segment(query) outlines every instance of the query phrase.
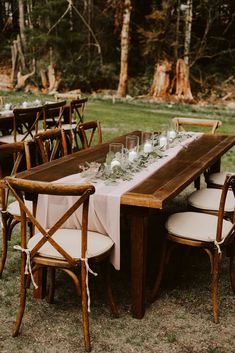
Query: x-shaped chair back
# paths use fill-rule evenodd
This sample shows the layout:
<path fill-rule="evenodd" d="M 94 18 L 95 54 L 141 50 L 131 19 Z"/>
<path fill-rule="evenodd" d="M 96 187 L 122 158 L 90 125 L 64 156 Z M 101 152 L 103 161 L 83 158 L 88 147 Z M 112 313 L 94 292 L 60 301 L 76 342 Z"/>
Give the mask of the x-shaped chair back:
<path fill-rule="evenodd" d="M 89 205 L 89 196 L 95 192 L 94 186 L 87 184 L 77 185 L 57 184 L 24 180 L 11 177 L 6 177 L 5 180 L 6 184 L 20 204 L 21 214 L 21 247 L 25 250 L 27 246 L 26 231 L 26 217 L 32 222 L 33 226 L 37 228 L 42 235 L 42 237 L 30 252 L 30 258 L 32 259 L 43 245 L 48 242 L 56 249 L 71 266 L 77 266 L 78 260 L 72 258 L 52 237 L 55 232 L 60 229 L 69 217 L 80 207 L 82 207 L 82 236 L 81 255 L 84 260 L 86 256 L 87 244 L 88 209 Z M 31 194 L 37 197 L 40 194 L 68 196 L 78 196 L 78 197 L 71 207 L 62 215 L 58 216 L 58 219 L 54 225 L 49 229 L 45 229 L 27 207 L 24 201 L 23 194 L 27 195 Z"/>
<path fill-rule="evenodd" d="M 86 102 L 87 104 L 88 98 L 83 98 L 81 99 L 72 100 L 70 103 L 70 121 L 71 123 L 74 121 L 78 123 L 83 123 L 83 118 L 85 106 Z"/>
<path fill-rule="evenodd" d="M 17 134 L 23 134 L 23 137 L 21 137 L 22 142 L 23 141 L 25 140 L 29 137 L 33 138 L 36 133 L 37 135 L 38 129 L 38 123 L 40 119 L 43 119 L 42 111 L 42 107 L 34 107 L 30 108 L 15 108 L 13 111 L 14 116 L 13 121 L 13 126 L 14 140 L 16 143 L 17 139 Z"/>
<path fill-rule="evenodd" d="M 191 126 L 206 127 L 211 128 L 210 132 L 213 134 L 215 133 L 216 129 L 220 127 L 222 124 L 222 122 L 218 120 L 206 119 L 194 118 L 176 117 L 172 119 L 172 123 L 176 130 L 177 131 L 185 131 L 184 126 Z"/>
<path fill-rule="evenodd" d="M 60 157 L 64 156 L 68 154 L 67 143 L 66 136 L 64 130 L 60 128 L 56 128 L 54 129 L 50 129 L 40 133 L 35 136 L 35 140 L 38 146 L 40 157 L 41 155 L 42 163 L 45 163 L 53 160 Z"/>
<path fill-rule="evenodd" d="M 48 129 L 46 128 L 57 127 L 61 127 L 63 117 L 64 109 L 66 104 L 66 100 L 61 101 L 48 103 L 46 103 L 43 107 L 43 114 L 44 126 L 44 130 Z"/>
<path fill-rule="evenodd" d="M 92 120 L 94 121 L 89 121 L 81 123 L 77 126 L 77 131 L 80 137 L 83 149 L 86 149 L 90 147 L 93 143 L 97 144 L 102 143 L 102 132 L 100 122 L 96 120 Z"/>

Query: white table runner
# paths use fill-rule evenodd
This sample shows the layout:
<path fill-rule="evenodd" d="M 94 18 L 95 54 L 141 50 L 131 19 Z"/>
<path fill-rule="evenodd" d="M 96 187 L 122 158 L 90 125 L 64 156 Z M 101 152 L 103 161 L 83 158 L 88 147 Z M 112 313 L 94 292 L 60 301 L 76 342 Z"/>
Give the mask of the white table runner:
<path fill-rule="evenodd" d="M 195 134 L 195 135 L 180 143 L 176 146 L 167 150 L 164 157 L 156 159 L 156 161 L 143 170 L 135 174 L 132 180 L 128 181 L 121 181 L 111 185 L 106 185 L 104 181 L 99 180 L 95 183 L 93 183 L 96 189 L 95 193 L 90 197 L 88 229 L 105 234 L 111 237 L 115 244 L 111 260 L 112 263 L 116 269 L 120 269 L 120 199 L 122 195 L 142 182 L 154 173 L 166 163 L 172 159 L 184 148 L 194 140 L 200 137 L 202 134 Z M 45 227 L 51 227 L 60 215 L 74 203 L 75 197 L 39 195 L 37 211 L 37 217 L 40 223 Z M 55 181 L 56 183 L 75 184 L 89 182 L 86 178 L 82 178 L 80 173 L 74 174 Z M 78 209 L 64 225 L 64 227 L 73 228 L 81 228 L 81 213 Z"/>

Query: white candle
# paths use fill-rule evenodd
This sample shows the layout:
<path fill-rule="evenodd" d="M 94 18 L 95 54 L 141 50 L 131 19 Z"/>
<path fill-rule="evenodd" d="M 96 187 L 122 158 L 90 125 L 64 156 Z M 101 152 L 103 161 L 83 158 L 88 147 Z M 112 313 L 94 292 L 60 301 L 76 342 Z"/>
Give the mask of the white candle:
<path fill-rule="evenodd" d="M 174 130 L 170 130 L 169 132 L 168 130 L 168 135 L 169 139 L 174 139 L 176 136 L 176 132 Z"/>
<path fill-rule="evenodd" d="M 5 104 L 5 110 L 10 110 L 11 106 L 11 104 Z"/>
<path fill-rule="evenodd" d="M 25 108 L 26 108 L 28 107 L 28 103 L 26 101 L 22 103 L 22 107 Z"/>
<path fill-rule="evenodd" d="M 166 147 L 167 145 L 167 138 L 165 136 L 161 136 L 159 139 L 159 142 L 160 148 Z"/>
<path fill-rule="evenodd" d="M 41 104 L 40 100 L 37 99 L 34 101 L 35 105 L 40 105 Z"/>
<path fill-rule="evenodd" d="M 114 159 L 111 161 L 111 166 L 110 164 L 111 170 L 116 166 L 116 167 L 121 166 L 121 164 L 118 160 Z"/>
<path fill-rule="evenodd" d="M 134 151 L 130 151 L 128 157 L 128 158 L 130 162 L 135 161 L 133 160 L 137 158 L 137 152 L 133 150 Z"/>
<path fill-rule="evenodd" d="M 144 145 L 144 151 L 145 153 L 149 153 L 152 152 L 152 144 L 150 142 L 146 142 Z"/>

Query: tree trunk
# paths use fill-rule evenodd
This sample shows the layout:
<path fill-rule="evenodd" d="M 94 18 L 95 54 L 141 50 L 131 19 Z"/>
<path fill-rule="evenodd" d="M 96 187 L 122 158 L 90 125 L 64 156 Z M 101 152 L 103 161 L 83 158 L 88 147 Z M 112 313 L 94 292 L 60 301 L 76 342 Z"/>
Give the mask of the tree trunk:
<path fill-rule="evenodd" d="M 183 59 L 178 59 L 176 66 L 176 92 L 175 94 L 177 99 L 185 101 L 192 101 L 193 97 L 191 91 L 189 80 L 189 72 L 188 67 Z"/>
<path fill-rule="evenodd" d="M 184 60 L 186 65 L 189 65 L 189 57 L 190 49 L 191 37 L 192 19 L 192 0 L 187 0 L 187 6 L 185 12 L 185 33 L 184 52 Z"/>
<path fill-rule="evenodd" d="M 157 63 L 155 67 L 155 71 L 154 75 L 153 82 L 149 91 L 149 95 L 155 97 L 159 97 L 166 98 L 169 92 L 170 84 L 170 79 L 171 63 L 170 63 L 166 60 L 163 61 L 158 63 Z"/>
<path fill-rule="evenodd" d="M 26 46 L 25 29 L 25 21 L 24 6 L 24 2 L 23 0 L 19 0 L 19 19 L 20 35 L 22 43 L 23 48 L 24 50 Z"/>
<path fill-rule="evenodd" d="M 129 37 L 130 19 L 132 7 L 131 4 L 131 0 L 124 0 L 124 4 L 123 21 L 121 35 L 121 58 L 120 69 L 119 82 L 118 89 L 116 95 L 118 97 L 123 97 L 125 96 L 127 91 L 128 69 L 128 61 L 129 41 Z"/>

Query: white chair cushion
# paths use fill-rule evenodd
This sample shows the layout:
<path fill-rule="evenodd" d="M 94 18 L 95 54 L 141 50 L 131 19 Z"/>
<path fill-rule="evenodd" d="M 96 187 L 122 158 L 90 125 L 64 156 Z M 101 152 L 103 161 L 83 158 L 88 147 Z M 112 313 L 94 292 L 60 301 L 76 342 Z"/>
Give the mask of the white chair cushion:
<path fill-rule="evenodd" d="M 201 213 L 193 212 L 180 212 L 174 214 L 169 217 L 165 224 L 165 226 L 168 232 L 176 236 L 182 237 L 188 239 L 196 240 L 200 241 L 213 242 L 216 238 L 216 234 L 218 217 L 213 215 Z M 233 226 L 232 222 L 223 219 L 222 239 L 226 238 L 230 232 Z"/>
<path fill-rule="evenodd" d="M 14 140 L 14 136 L 12 135 L 8 135 L 4 136 L 1 136 L 0 138 L 0 142 L 5 143 L 12 143 L 16 142 Z M 17 134 L 16 138 L 17 140 L 17 142 L 19 142 L 23 139 L 25 135 L 21 134 Z"/>
<path fill-rule="evenodd" d="M 66 131 L 68 131 L 72 129 L 72 130 L 76 128 L 77 124 L 78 123 L 72 123 L 71 125 L 69 124 L 62 124 L 62 128 Z"/>
<path fill-rule="evenodd" d="M 77 259 L 81 259 L 81 230 L 77 229 L 59 229 L 52 237 L 72 258 Z M 111 249 L 114 243 L 111 238 L 105 235 L 96 232 L 88 231 L 87 253 L 87 257 L 90 258 L 101 255 Z M 63 257 L 48 241 L 39 249 L 38 253 L 39 255 L 48 257 L 53 258 L 63 259 Z M 42 237 L 41 233 L 36 233 L 29 241 L 27 247 L 31 251 L 35 245 Z"/>
<path fill-rule="evenodd" d="M 223 171 L 225 172 L 219 172 L 210 174 L 208 177 L 208 181 L 211 183 L 222 186 L 223 185 L 225 181 L 226 175 L 230 175 L 235 174 L 235 172 L 229 172 Z"/>
<path fill-rule="evenodd" d="M 20 209 L 18 201 L 15 201 L 11 203 L 8 206 L 7 211 L 14 216 L 20 216 Z M 30 211 L 32 214 L 32 202 L 28 200 L 25 200 L 25 204 L 26 206 Z"/>
<path fill-rule="evenodd" d="M 210 210 L 217 211 L 219 210 L 220 199 L 222 191 L 221 189 L 206 188 L 204 189 L 198 190 L 193 192 L 188 198 L 188 204 L 194 207 L 206 210 Z M 232 212 L 234 211 L 235 203 L 235 199 L 232 191 L 230 190 L 229 189 L 227 196 L 225 206 L 225 211 L 228 212 Z"/>

